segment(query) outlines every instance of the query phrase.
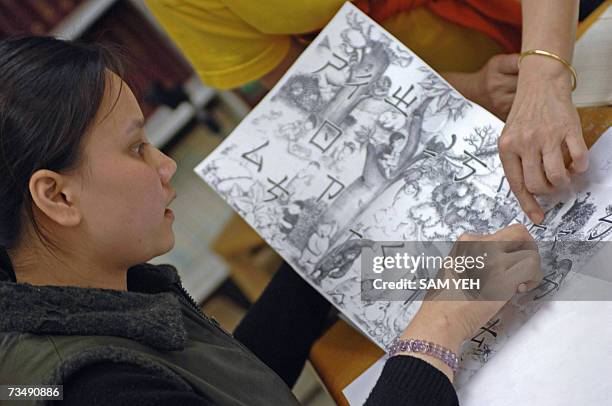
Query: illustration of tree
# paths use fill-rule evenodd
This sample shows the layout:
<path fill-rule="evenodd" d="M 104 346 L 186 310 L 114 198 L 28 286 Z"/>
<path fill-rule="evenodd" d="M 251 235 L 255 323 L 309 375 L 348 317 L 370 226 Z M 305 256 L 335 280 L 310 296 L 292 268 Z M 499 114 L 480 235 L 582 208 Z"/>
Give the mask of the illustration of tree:
<path fill-rule="evenodd" d="M 449 119 L 453 119 L 455 121 L 465 114 L 465 110 L 471 106 L 470 102 L 461 96 L 451 87 L 447 83 L 443 81 L 427 67 L 422 67 L 418 69 L 428 74 L 425 79 L 418 85 L 427 91 L 429 95 L 436 98 L 437 102 L 434 107 L 433 112 L 435 114 L 446 110 Z"/>
<path fill-rule="evenodd" d="M 338 60 L 329 61 L 321 68 L 313 72 L 296 74 L 289 78 L 275 97 L 285 101 L 288 106 L 296 108 L 308 116 L 318 130 L 329 125 L 329 133 L 324 133 L 323 140 L 341 136 L 344 130 L 353 124 L 352 112 L 364 101 L 377 101 L 393 110 L 398 111 L 406 117 L 405 124 L 398 131 L 408 139 L 400 149 L 393 167 L 385 168 L 381 162 L 381 146 L 373 141 L 373 129 L 356 133 L 366 135 L 358 141 L 365 150 L 365 159 L 361 175 L 337 194 L 308 227 L 298 227 L 302 236 L 312 235 L 319 223 L 334 223 L 337 229 L 330 242 L 331 247 L 338 243 L 338 239 L 348 231 L 352 223 L 380 196 L 388 189 L 400 181 L 413 184 L 416 163 L 428 157 L 424 150 L 431 147 L 442 152 L 449 147 L 435 140 L 441 134 L 431 134 L 423 130 L 423 122 L 426 115 L 442 113 L 447 115 L 448 119 L 455 121 L 463 117 L 471 104 L 428 68 L 420 69 L 428 74 L 418 83 L 397 85 L 392 89 L 393 83 L 385 73 L 391 65 L 409 66 L 411 59 L 392 47 L 390 39 L 383 35 L 376 35 L 372 26 L 353 15 L 348 18 L 349 27 L 341 33 L 343 54 L 334 54 Z M 338 83 L 334 94 L 324 102 L 319 87 L 319 71 L 325 69 L 345 70 L 345 83 Z M 489 148 L 491 127 L 474 134 L 473 144 L 483 151 Z M 426 91 L 423 96 L 413 96 L 412 89 L 418 85 Z M 307 243 L 305 238 L 295 239 L 301 241 L 302 247 Z M 328 150 L 320 147 L 324 153 Z"/>
<path fill-rule="evenodd" d="M 406 143 L 400 154 L 397 167 L 391 172 L 391 176 L 387 175 L 378 158 L 379 152 L 376 146 L 371 143 L 367 143 L 365 161 L 361 176 L 346 187 L 328 207 L 319 220 L 325 222 L 334 222 L 338 230 L 332 239 L 333 243 L 346 232 L 351 222 L 372 204 L 376 198 L 380 196 L 398 181 L 402 179 L 413 164 L 426 156 L 423 152 L 425 146 L 421 141 L 423 116 L 432 99 L 426 97 L 414 111 L 406 129 L 410 142 Z"/>

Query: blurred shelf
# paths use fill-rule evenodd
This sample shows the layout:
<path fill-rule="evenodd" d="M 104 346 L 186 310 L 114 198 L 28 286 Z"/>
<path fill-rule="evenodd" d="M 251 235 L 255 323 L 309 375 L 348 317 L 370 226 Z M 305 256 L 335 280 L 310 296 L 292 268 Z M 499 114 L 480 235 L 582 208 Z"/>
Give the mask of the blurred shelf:
<path fill-rule="evenodd" d="M 232 91 L 219 91 L 219 97 L 223 102 L 229 106 L 238 119 L 242 119 L 251 111 L 251 107 L 237 95 Z"/>
<path fill-rule="evenodd" d="M 182 102 L 177 108 L 173 110 L 166 106 L 160 106 L 149 118 L 145 126 L 146 132 L 151 143 L 157 148 L 161 148 L 171 140 L 175 134 L 189 122 L 195 115 L 195 108 L 188 102 Z"/>
<path fill-rule="evenodd" d="M 50 34 L 56 37 L 69 40 L 75 39 L 79 37 L 89 28 L 114 4 L 119 0 L 86 0 L 81 4 L 62 21 L 56 28 L 52 30 Z"/>
<path fill-rule="evenodd" d="M 173 110 L 166 106 L 159 107 L 148 119 L 145 128 L 151 143 L 158 148 L 162 148 L 165 145 L 191 120 L 195 117 L 197 110 L 204 108 L 209 101 L 216 95 L 216 91 L 201 84 L 195 75 L 185 83 L 184 88 L 190 99 L 190 102 L 183 102 L 178 107 Z"/>
<path fill-rule="evenodd" d="M 191 120 L 195 117 L 197 110 L 204 108 L 209 101 L 216 95 L 215 91 L 203 85 L 194 74 L 183 86 L 191 102 L 183 102 L 173 110 L 165 106 L 161 106 L 147 119 L 146 129 L 152 144 L 160 149 L 165 145 Z M 120 0 L 87 0 L 82 3 L 61 22 L 50 34 L 56 37 L 69 40 L 79 38 L 103 16 L 115 4 Z M 150 18 L 143 4 L 135 1 L 131 1 L 144 16 Z M 233 110 L 240 110 L 242 106 L 233 101 Z"/>
<path fill-rule="evenodd" d="M 206 105 L 217 93 L 215 90 L 210 88 L 206 86 L 201 82 L 196 74 L 195 74 L 184 83 L 183 87 L 185 91 L 189 97 L 193 105 L 199 109 L 205 107 Z"/>

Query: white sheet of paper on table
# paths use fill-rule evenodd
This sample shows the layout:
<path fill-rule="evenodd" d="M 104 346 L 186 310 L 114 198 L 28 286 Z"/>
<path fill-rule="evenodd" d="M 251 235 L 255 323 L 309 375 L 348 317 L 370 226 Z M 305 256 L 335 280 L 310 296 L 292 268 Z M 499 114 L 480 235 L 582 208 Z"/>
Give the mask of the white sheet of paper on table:
<path fill-rule="evenodd" d="M 582 302 L 554 301 L 541 308 L 514 336 L 497 355 L 484 366 L 459 393 L 460 403 L 465 406 L 487 405 L 502 406 L 527 405 L 550 406 L 602 405 L 608 404 L 612 398 L 612 386 L 604 382 L 610 377 L 612 361 L 612 347 L 609 342 L 612 335 L 612 302 Z"/>
<path fill-rule="evenodd" d="M 385 362 L 385 357 L 382 357 L 373 364 L 357 378 L 343 390 L 343 394 L 348 401 L 350 406 L 362 406 L 366 401 L 368 396 L 382 372 Z"/>
<path fill-rule="evenodd" d="M 606 405 L 612 398 L 612 387 L 603 381 L 610 376 L 612 361 L 612 347 L 609 342 L 612 335 L 612 302 L 585 302 L 553 301 L 541 308 L 505 345 L 498 354 L 486 363 L 459 392 L 460 405 L 465 406 L 504 406 L 527 405 L 550 406 Z M 385 359 L 381 358 L 342 391 L 351 406 L 362 406 L 381 373 Z"/>
<path fill-rule="evenodd" d="M 589 182 L 600 184 L 608 186 L 612 186 L 612 158 L 612 127 L 609 128 L 602 134 L 591 148 L 589 154 L 589 167 L 586 173 L 580 176 L 580 177 Z"/>
<path fill-rule="evenodd" d="M 574 50 L 573 63 L 578 75 L 577 87 L 572 96 L 573 101 L 578 107 L 612 104 L 612 77 L 610 73 L 612 69 L 612 7 L 608 6 L 607 10 L 601 15 L 577 42 Z"/>

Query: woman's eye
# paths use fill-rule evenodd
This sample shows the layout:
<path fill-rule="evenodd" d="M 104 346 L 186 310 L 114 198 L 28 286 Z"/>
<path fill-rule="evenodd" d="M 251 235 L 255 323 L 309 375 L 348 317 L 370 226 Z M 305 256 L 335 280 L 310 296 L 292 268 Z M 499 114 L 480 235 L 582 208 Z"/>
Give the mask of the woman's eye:
<path fill-rule="evenodd" d="M 144 148 L 147 144 L 147 142 L 142 142 L 135 145 L 134 146 L 132 150 L 136 153 L 141 154 L 143 153 L 144 149 Z"/>

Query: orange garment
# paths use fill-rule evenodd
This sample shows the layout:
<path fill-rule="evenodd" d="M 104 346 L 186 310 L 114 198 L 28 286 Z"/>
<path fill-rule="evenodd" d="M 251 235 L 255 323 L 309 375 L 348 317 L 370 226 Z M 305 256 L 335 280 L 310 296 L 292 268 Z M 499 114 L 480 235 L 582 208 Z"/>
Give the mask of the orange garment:
<path fill-rule="evenodd" d="M 509 52 L 519 52 L 521 47 L 521 31 L 522 19 L 520 2 L 516 0 L 357 0 L 353 3 L 377 21 L 384 21 L 388 18 L 401 12 L 424 6 L 432 12 L 442 18 L 455 24 L 481 32 L 495 40 Z"/>
<path fill-rule="evenodd" d="M 263 77 L 281 63 L 289 51 L 293 37 L 314 38 L 313 33 L 323 28 L 346 0 L 261 0 L 144 0 L 151 12 L 183 52 L 203 82 L 212 87 L 223 89 L 234 88 Z M 386 0 L 354 0 L 389 32 L 437 71 L 473 72 L 481 68 L 491 56 L 504 52 L 504 48 L 514 51 L 519 47 L 520 7 L 519 0 Z M 512 44 L 516 49 L 501 44 Z"/>

